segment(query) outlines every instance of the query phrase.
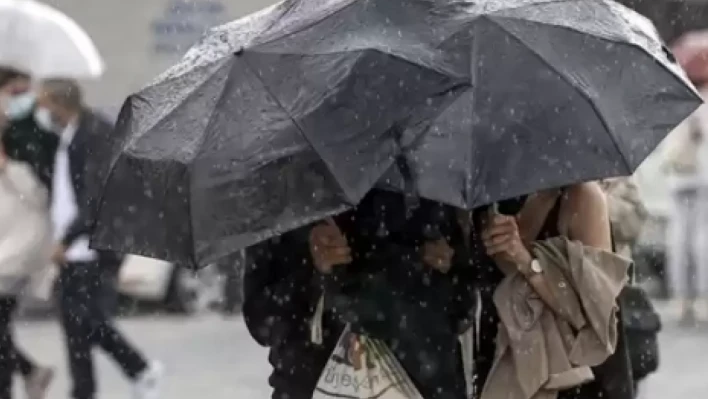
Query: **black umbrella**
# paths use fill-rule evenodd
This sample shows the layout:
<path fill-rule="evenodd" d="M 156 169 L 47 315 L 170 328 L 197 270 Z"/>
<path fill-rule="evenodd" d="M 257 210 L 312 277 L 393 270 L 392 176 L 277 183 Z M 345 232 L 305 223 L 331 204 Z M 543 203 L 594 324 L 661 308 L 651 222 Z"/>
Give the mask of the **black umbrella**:
<path fill-rule="evenodd" d="M 290 1 L 216 30 L 187 56 L 186 60 L 126 102 L 117 127 L 124 138 L 117 148 L 103 196 L 93 245 L 177 261 L 204 262 L 356 204 L 394 163 L 404 149 L 422 196 L 464 207 L 587 177 L 594 178 L 631 169 L 617 161 L 617 152 L 607 152 L 613 135 L 653 127 L 645 133 L 650 142 L 665 133 L 699 103 L 645 25 L 610 1 L 517 0 L 464 2 L 449 0 L 343 0 L 335 1 Z M 554 150 L 572 150 L 596 163 L 569 168 Z M 557 173 L 549 174 L 518 151 L 533 149 L 538 156 L 541 146 L 551 154 L 540 158 Z M 625 136 L 627 149 L 653 146 Z M 643 156 L 624 153 L 635 164 Z M 398 134 L 403 122 L 413 127 Z M 539 131 L 553 133 L 541 138 Z"/>
<path fill-rule="evenodd" d="M 383 184 L 403 189 L 406 173 L 413 179 L 421 196 L 467 209 L 539 190 L 614 176 L 631 174 L 667 134 L 701 104 L 701 100 L 662 44 L 650 22 L 632 11 L 610 1 L 509 1 L 504 4 L 516 3 L 521 6 L 490 13 L 488 9 L 479 12 L 484 15 L 444 44 L 449 52 L 468 55 L 464 60 L 472 73 L 472 85 L 467 89 L 436 99 L 447 108 L 430 123 L 419 124 L 401 134 L 407 155 L 404 169 L 394 166 L 384 179 Z"/>
<path fill-rule="evenodd" d="M 128 98 L 117 121 L 117 136 L 107 180 L 101 192 L 92 245 L 98 248 L 141 254 L 177 262 L 203 264 L 268 237 L 308 223 L 356 204 L 390 166 L 398 149 L 388 129 L 437 94 L 465 83 L 465 75 L 450 68 L 450 62 L 438 47 L 444 36 L 440 29 L 451 25 L 464 10 L 456 2 L 424 0 L 348 0 L 314 1 L 288 1 L 216 29 L 187 54 L 183 62 L 169 70 L 148 87 Z"/>

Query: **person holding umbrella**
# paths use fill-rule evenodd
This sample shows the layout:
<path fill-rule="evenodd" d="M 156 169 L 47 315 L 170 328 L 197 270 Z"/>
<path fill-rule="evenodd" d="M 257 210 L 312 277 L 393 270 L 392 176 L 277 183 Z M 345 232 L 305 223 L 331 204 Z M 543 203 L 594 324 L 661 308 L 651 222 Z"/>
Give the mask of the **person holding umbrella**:
<path fill-rule="evenodd" d="M 451 209 L 424 199 L 407 218 L 405 200 L 401 194 L 373 190 L 355 210 L 289 233 L 253 248 L 248 253 L 250 258 L 245 275 L 244 319 L 255 341 L 270 348 L 269 359 L 274 368 L 269 380 L 275 399 L 311 399 L 319 377 L 346 324 L 350 323 L 353 329 L 387 342 L 425 399 L 466 399 L 466 388 L 460 347 L 456 337 L 463 331 L 473 306 L 472 290 L 464 273 L 473 269 L 464 266 L 452 267 L 453 252 L 445 239 Z M 312 342 L 310 320 L 314 317 L 317 300 L 325 293 L 322 343 Z"/>
<path fill-rule="evenodd" d="M 483 226 L 481 237 L 476 238 L 483 246 L 490 260 L 480 273 L 481 315 L 478 319 L 480 333 L 475 367 L 478 387 L 483 399 L 495 398 L 490 381 L 497 370 L 498 333 L 500 328 L 500 313 L 505 312 L 503 302 L 512 298 L 502 299 L 496 289 L 513 271 L 518 271 L 545 306 L 558 314 L 563 314 L 563 307 L 559 306 L 557 289 L 550 285 L 550 274 L 544 273 L 545 264 L 536 258 L 537 252 L 528 249 L 534 247 L 534 242 L 560 236 L 578 242 L 585 246 L 613 252 L 608 209 L 603 191 L 598 183 L 583 183 L 559 189 L 545 190 L 520 199 L 517 206 L 506 215 L 484 209 L 475 212 L 473 223 Z M 594 378 L 574 388 L 556 391 L 559 399 L 614 398 L 630 399 L 634 397 L 632 374 L 622 326 L 617 317 L 610 317 L 616 325 L 607 327 L 612 331 L 608 335 L 616 339 L 610 352 L 605 355 L 606 360 L 593 369 Z M 582 265 L 589 268 L 594 261 L 590 260 Z M 522 384 L 524 379 L 520 373 L 517 377 Z M 586 269 L 583 273 L 589 276 L 593 273 Z M 570 283 L 576 291 L 580 295 L 576 284 Z M 550 347 L 553 337 L 547 337 Z M 474 243 L 475 237 L 465 239 Z M 618 288 L 613 295 L 620 295 Z M 621 260 L 626 266 L 628 262 Z"/>

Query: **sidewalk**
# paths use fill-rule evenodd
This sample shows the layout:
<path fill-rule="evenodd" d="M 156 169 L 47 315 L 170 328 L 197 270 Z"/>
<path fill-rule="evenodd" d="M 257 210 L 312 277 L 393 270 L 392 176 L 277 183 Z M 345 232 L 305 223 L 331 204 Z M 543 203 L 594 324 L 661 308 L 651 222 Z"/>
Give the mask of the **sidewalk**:
<path fill-rule="evenodd" d="M 702 302 L 697 308 L 699 320 L 698 326 L 694 328 L 683 328 L 678 326 L 681 315 L 681 306 L 679 302 L 673 301 L 656 301 L 655 305 L 662 317 L 663 329 L 660 335 L 660 369 L 640 385 L 638 399 L 701 399 L 708 398 L 708 342 L 708 303 Z"/>

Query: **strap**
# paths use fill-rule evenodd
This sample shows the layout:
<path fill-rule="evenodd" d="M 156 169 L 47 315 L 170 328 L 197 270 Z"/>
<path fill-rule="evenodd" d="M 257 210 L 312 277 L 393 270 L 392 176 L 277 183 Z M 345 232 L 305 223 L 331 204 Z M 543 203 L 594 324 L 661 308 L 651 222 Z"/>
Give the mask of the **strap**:
<path fill-rule="evenodd" d="M 322 327 L 324 308 L 324 294 L 320 296 L 320 297 L 317 303 L 314 314 L 310 322 L 310 326 L 311 342 L 318 345 L 322 345 L 323 341 L 323 327 Z"/>

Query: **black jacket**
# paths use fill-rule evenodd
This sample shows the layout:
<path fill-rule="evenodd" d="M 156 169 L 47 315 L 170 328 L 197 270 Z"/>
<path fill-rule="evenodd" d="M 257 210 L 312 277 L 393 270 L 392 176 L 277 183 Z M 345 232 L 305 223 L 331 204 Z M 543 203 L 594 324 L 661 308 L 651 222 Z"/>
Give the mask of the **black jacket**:
<path fill-rule="evenodd" d="M 68 147 L 69 164 L 71 180 L 75 195 L 78 209 L 78 214 L 67 230 L 61 241 L 67 247 L 80 237 L 87 237 L 91 235 L 100 198 L 101 186 L 108 171 L 111 137 L 113 133 L 113 125 L 102 117 L 86 109 L 79 117 L 79 124 L 72 140 Z M 119 261 L 117 256 L 101 252 L 101 256 L 106 261 Z"/>
<path fill-rule="evenodd" d="M 10 158 L 28 163 L 33 169 L 40 181 L 49 189 L 51 189 L 51 177 L 53 172 L 55 155 L 58 145 L 59 140 L 57 134 L 41 129 L 35 122 L 33 115 L 20 120 L 11 122 L 2 134 L 2 141 L 5 152 Z"/>
<path fill-rule="evenodd" d="M 254 248 L 249 253 L 250 263 L 246 268 L 244 315 L 249 331 L 260 344 L 271 348 L 269 359 L 274 368 L 270 383 L 274 389 L 273 398 L 310 399 L 318 378 L 346 323 L 351 323 L 353 329 L 386 341 L 426 399 L 461 399 L 465 397 L 464 377 L 457 338 L 459 325 L 472 308 L 472 291 L 464 274 L 465 269 L 456 267 L 447 274 L 442 274 L 422 265 L 418 247 L 426 240 L 445 235 L 449 209 L 423 200 L 409 218 L 401 195 L 374 190 L 356 209 L 336 217 L 336 222 L 346 235 L 353 252 L 354 262 L 328 277 L 320 276 L 312 266 L 307 241 L 309 229 L 305 228 L 284 235 Z M 326 291 L 326 310 L 323 322 L 324 345 L 310 343 L 310 323 L 317 300 Z"/>

